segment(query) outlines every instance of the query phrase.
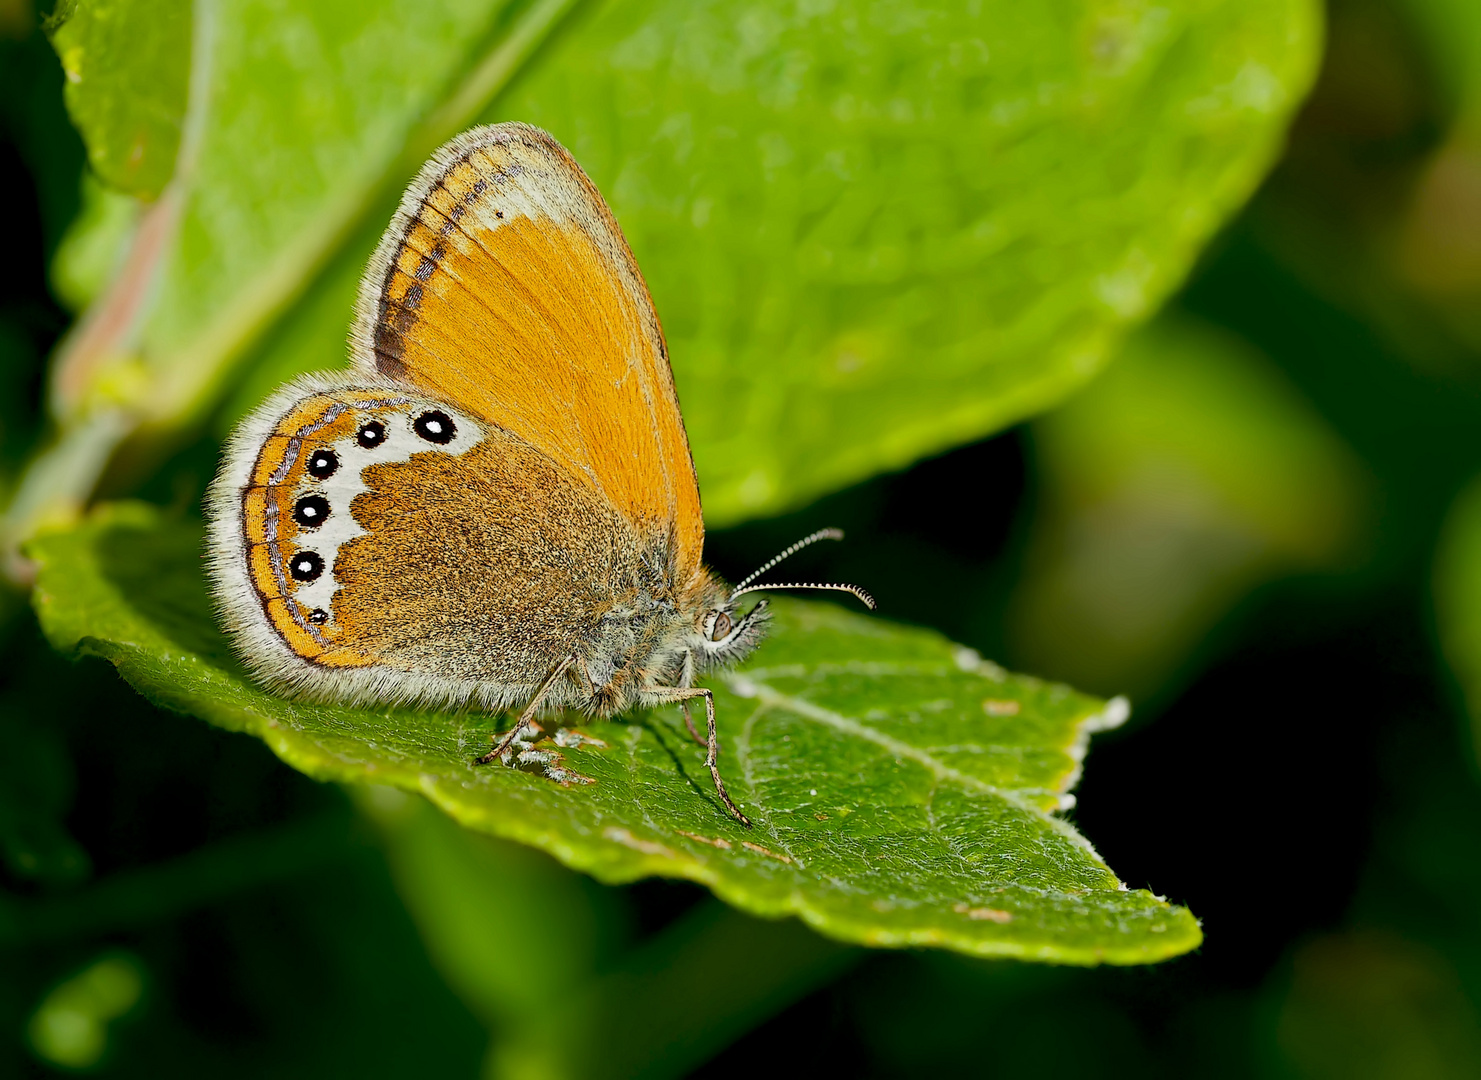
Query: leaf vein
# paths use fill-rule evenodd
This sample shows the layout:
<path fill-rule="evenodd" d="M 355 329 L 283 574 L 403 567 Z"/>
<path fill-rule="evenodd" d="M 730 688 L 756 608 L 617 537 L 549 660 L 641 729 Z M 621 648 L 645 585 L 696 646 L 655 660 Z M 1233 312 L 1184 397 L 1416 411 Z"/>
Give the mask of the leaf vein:
<path fill-rule="evenodd" d="M 754 673 L 749 673 L 743 680 L 764 705 L 780 708 L 838 731 L 875 744 L 897 757 L 907 759 L 926 768 L 938 781 L 947 780 L 983 794 L 1002 799 L 1016 808 L 1045 820 L 1049 816 L 1016 792 L 991 785 L 945 764 L 923 750 L 871 728 L 857 721 L 798 697 L 783 693 L 756 679 Z M 755 714 L 747 723 L 747 730 L 754 719 Z"/>

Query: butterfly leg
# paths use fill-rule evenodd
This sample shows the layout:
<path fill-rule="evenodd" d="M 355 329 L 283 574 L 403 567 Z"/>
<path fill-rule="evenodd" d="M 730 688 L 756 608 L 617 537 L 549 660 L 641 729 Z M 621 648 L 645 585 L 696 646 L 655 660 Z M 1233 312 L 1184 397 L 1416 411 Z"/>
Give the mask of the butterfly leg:
<path fill-rule="evenodd" d="M 712 691 L 702 688 L 670 689 L 664 696 L 670 701 L 682 703 L 688 719 L 687 702 L 697 697 L 704 698 L 706 711 L 708 738 L 705 742 L 707 749 L 705 764 L 711 774 L 717 793 L 731 814 L 741 823 L 749 829 L 753 824 L 738 808 L 729 795 L 718 769 L 718 744 L 714 704 Z"/>
<path fill-rule="evenodd" d="M 688 731 L 691 736 L 698 745 L 708 747 L 708 740 L 698 732 L 695 725 L 691 714 L 691 710 L 688 701 L 680 702 L 682 714 Z"/>
<path fill-rule="evenodd" d="M 504 753 L 530 725 L 541 703 L 559 679 L 580 659 L 574 654 L 565 658 L 539 686 L 530 702 L 521 713 L 512 729 L 499 740 L 488 753 L 477 759 L 476 764 L 488 764 L 501 757 Z"/>
<path fill-rule="evenodd" d="M 708 742 L 696 729 L 691 713 L 689 702 L 685 700 L 680 702 L 681 711 L 687 730 L 695 742 L 702 746 L 708 746 Z M 682 673 L 677 685 L 681 689 L 690 689 L 694 676 L 692 653 L 685 652 Z"/>

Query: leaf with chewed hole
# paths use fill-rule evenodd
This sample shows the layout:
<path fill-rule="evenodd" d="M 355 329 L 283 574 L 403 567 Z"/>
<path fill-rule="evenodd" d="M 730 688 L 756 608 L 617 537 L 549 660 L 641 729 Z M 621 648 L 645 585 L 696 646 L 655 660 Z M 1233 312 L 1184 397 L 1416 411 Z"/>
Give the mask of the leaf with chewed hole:
<path fill-rule="evenodd" d="M 41 538 L 30 547 L 40 569 L 34 600 L 46 633 L 62 651 L 102 656 L 151 701 L 263 739 L 286 762 L 316 779 L 384 784 L 420 792 L 465 826 L 532 845 L 608 883 L 661 874 L 700 882 L 737 908 L 764 917 L 798 916 L 825 935 L 874 946 L 932 945 L 972 954 L 1080 964 L 1153 962 L 1186 952 L 1202 939 L 1192 914 L 1143 890 L 1127 890 L 1059 811 L 1068 806 L 1090 733 L 1121 720 L 1126 708 L 1002 670 L 934 634 L 821 604 L 778 600 L 773 632 L 749 664 L 714 681 L 724 751 L 720 761 L 733 794 L 756 822 L 748 831 L 726 816 L 675 710 L 634 712 L 608 724 L 572 721 L 586 736 L 542 743 L 565 769 L 594 782 L 562 785 L 533 772 L 472 764 L 508 719 L 490 715 L 308 704 L 277 698 L 250 683 L 213 622 L 200 568 L 200 523 L 163 519 L 149 508 L 127 504 L 102 508 L 78 531 Z"/>

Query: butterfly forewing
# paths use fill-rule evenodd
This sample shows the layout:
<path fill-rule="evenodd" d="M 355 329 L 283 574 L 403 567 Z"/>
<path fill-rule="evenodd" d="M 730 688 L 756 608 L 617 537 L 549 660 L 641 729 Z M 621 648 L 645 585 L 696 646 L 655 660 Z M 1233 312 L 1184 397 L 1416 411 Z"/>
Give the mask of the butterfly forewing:
<path fill-rule="evenodd" d="M 641 533 L 666 542 L 680 589 L 699 571 L 703 532 L 697 485 L 658 319 L 625 241 L 600 195 L 565 150 L 545 133 L 521 124 L 505 124 L 471 131 L 438 153 L 411 188 L 364 277 L 353 344 L 359 369 L 447 397 L 525 441 L 624 516 Z"/>

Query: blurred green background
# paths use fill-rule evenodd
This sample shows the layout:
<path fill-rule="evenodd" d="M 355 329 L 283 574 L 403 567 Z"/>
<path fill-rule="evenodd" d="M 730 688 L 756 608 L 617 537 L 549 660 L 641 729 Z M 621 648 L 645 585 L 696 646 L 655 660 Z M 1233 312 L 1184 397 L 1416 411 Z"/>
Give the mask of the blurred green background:
<path fill-rule="evenodd" d="M 665 316 L 711 518 L 709 560 L 732 580 L 814 527 L 843 526 L 848 544 L 807 553 L 795 573 L 865 583 L 891 617 L 933 627 L 1011 666 L 1137 703 L 1128 727 L 1096 738 L 1072 818 L 1124 880 L 1189 906 L 1204 922 L 1202 949 L 1154 968 L 1078 970 L 838 947 L 792 923 L 760 924 L 677 882 L 603 888 L 535 853 L 467 834 L 405 795 L 321 786 L 287 769 L 259 743 L 150 707 L 98 660 L 72 664 L 46 647 L 18 589 L 7 595 L 0 680 L 0 1073 L 132 1075 L 805 1075 L 1456 1077 L 1481 1075 L 1481 801 L 1472 720 L 1481 710 L 1481 9 L 1470 0 L 1333 0 L 1310 92 L 1301 56 L 1319 37 L 1288 5 L 1246 6 L 1268 42 L 1219 4 L 1045 4 L 1045 23 L 1098 27 L 1078 52 L 1035 25 L 998 25 L 1039 93 L 1005 96 L 1016 75 L 966 74 L 944 110 L 936 70 L 998 53 L 907 5 L 588 4 L 439 5 L 441 39 L 513 65 L 445 124 L 487 116 L 539 121 L 565 139 L 612 199 Z M 0 105 L 8 232 L 0 306 L 0 459 L 12 508 L 54 522 L 95 491 L 193 508 L 226 425 L 287 373 L 328 364 L 388 194 L 368 180 L 325 210 L 309 196 L 340 176 L 414 169 L 449 102 L 447 56 L 426 45 L 423 82 L 352 103 L 346 130 L 396 131 L 301 162 L 258 163 L 299 219 L 243 195 L 268 132 L 340 116 L 323 86 L 279 117 L 227 82 L 226 156 L 186 121 L 183 102 L 202 69 L 172 64 L 215 5 L 181 6 L 131 59 L 143 81 L 87 98 L 95 69 L 62 63 L 88 26 L 46 38 L 41 11 L 0 3 Z M 47 358 L 112 279 L 140 217 L 169 204 L 180 145 L 200 177 L 182 243 L 200 276 L 154 282 L 166 305 L 128 357 L 105 352 L 81 385 L 47 372 Z M 798 49 L 763 7 L 818 21 L 842 55 L 817 78 L 847 87 L 831 112 L 794 108 Z M 213 78 L 237 58 L 312 48 L 261 5 L 262 24 L 230 26 Z M 235 242 L 272 264 L 271 225 L 293 240 L 304 269 L 236 277 Z M 108 444 L 91 470 L 37 468 L 79 430 Z M 326 88 L 354 86 L 382 57 L 345 52 L 324 65 Z M 1234 69 L 1208 77 L 1228 100 L 1275 101 L 1244 127 L 1199 80 L 1226 58 Z M 101 152 L 115 101 L 148 138 Z M 691 55 L 665 37 L 675 26 L 717 51 Z M 98 27 L 129 4 L 84 7 Z"/>

